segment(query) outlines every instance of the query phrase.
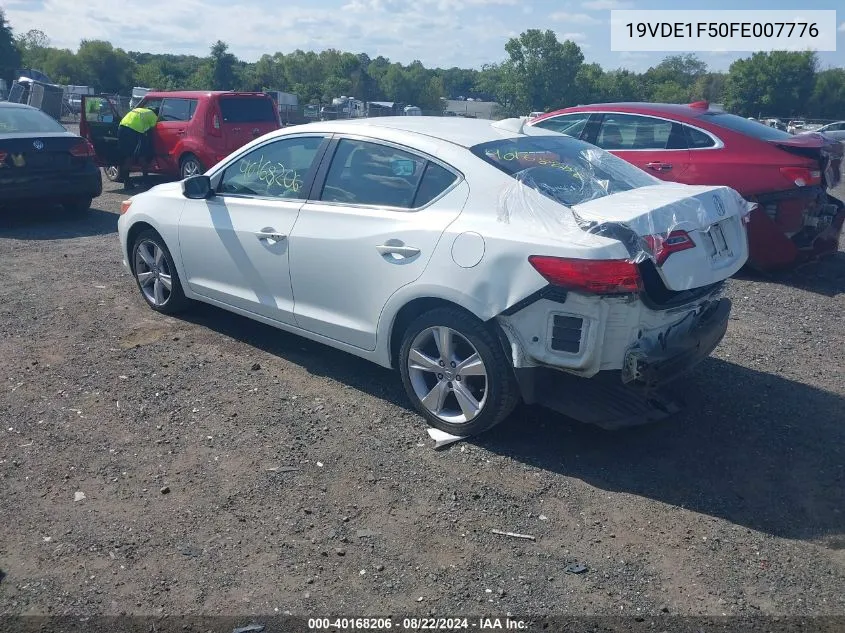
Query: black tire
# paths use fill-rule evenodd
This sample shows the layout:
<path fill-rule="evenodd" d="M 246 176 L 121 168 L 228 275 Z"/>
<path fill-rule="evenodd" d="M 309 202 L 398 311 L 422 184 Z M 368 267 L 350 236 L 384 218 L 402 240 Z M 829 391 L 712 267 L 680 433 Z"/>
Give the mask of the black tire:
<path fill-rule="evenodd" d="M 82 215 L 88 212 L 91 206 L 93 199 L 92 197 L 83 197 L 81 198 L 76 198 L 64 201 L 62 205 L 67 213 L 74 215 Z"/>
<path fill-rule="evenodd" d="M 107 180 L 114 182 L 124 182 L 128 174 L 126 168 L 113 165 L 103 168 L 103 172 Z"/>
<path fill-rule="evenodd" d="M 183 156 L 180 160 L 180 176 L 183 180 L 190 176 L 204 173 L 205 170 L 200 160 L 194 154 L 188 153 Z M 197 170 L 195 171 L 189 168 L 192 165 L 196 165 Z"/>
<path fill-rule="evenodd" d="M 457 436 L 475 435 L 488 430 L 506 418 L 520 401 L 519 391 L 512 366 L 498 338 L 491 328 L 468 313 L 448 306 L 426 312 L 414 320 L 404 332 L 398 359 L 398 364 L 403 385 L 410 400 L 431 426 Z M 483 362 L 486 373 L 485 394 L 480 412 L 470 420 L 457 423 L 450 422 L 439 417 L 426 408 L 415 390 L 409 369 L 409 354 L 416 337 L 431 327 L 445 327 L 452 330 L 474 347 Z"/>
<path fill-rule="evenodd" d="M 191 302 L 185 295 L 172 256 L 160 235 L 155 230 L 145 230 L 136 236 L 130 251 L 130 263 L 135 280 L 143 299 L 153 310 L 166 314 L 175 314 L 183 311 L 189 307 Z M 139 277 L 138 261 L 139 257 L 138 252 L 141 247 L 151 243 L 155 245 L 162 251 L 167 273 L 170 277 L 171 286 L 169 294 L 163 303 L 157 304 L 149 298 Z"/>

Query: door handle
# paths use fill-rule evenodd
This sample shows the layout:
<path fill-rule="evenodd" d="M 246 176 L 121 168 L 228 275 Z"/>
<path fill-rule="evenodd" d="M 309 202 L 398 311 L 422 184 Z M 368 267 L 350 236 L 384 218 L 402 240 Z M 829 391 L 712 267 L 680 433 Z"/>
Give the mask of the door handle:
<path fill-rule="evenodd" d="M 181 129 L 177 131 L 177 135 L 179 136 L 183 136 L 186 134 L 186 130 L 185 129 Z"/>
<path fill-rule="evenodd" d="M 284 234 L 278 233 L 271 230 L 267 230 L 263 231 L 256 232 L 256 236 L 257 236 L 259 240 L 264 240 L 283 241 L 288 237 Z"/>
<path fill-rule="evenodd" d="M 414 247 L 384 244 L 376 247 L 378 251 L 382 256 L 391 255 L 396 255 L 402 258 L 409 258 L 417 255 L 420 253 L 420 249 Z"/>
<path fill-rule="evenodd" d="M 667 163 L 659 162 L 651 162 L 646 164 L 647 167 L 655 171 L 659 171 L 660 172 L 664 171 L 668 171 L 672 169 L 672 165 Z"/>

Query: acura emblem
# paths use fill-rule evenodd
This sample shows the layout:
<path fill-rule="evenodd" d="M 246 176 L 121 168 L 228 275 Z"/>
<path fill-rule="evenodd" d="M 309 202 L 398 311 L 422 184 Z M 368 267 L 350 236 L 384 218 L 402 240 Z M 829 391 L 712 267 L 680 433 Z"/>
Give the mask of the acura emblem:
<path fill-rule="evenodd" d="M 714 195 L 713 197 L 716 208 L 717 213 L 720 217 L 725 215 L 726 211 L 724 204 L 721 199 L 718 195 Z"/>
<path fill-rule="evenodd" d="M 35 140 L 33 143 L 33 146 L 35 150 L 40 151 L 44 149 L 44 145 L 43 141 L 39 140 Z"/>

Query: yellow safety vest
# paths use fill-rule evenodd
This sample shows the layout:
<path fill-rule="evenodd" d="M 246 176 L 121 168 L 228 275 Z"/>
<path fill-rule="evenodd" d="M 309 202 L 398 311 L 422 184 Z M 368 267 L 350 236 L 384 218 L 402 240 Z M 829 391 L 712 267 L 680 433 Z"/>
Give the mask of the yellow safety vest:
<path fill-rule="evenodd" d="M 158 119 L 156 114 L 152 110 L 145 108 L 135 108 L 126 114 L 121 121 L 119 125 L 128 127 L 140 133 L 145 133 L 156 125 Z"/>

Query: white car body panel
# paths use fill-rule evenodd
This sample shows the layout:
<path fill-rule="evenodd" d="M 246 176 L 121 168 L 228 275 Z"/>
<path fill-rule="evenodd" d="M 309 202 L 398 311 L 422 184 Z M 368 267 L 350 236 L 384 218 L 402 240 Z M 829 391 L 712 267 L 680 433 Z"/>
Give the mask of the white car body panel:
<path fill-rule="evenodd" d="M 191 201 L 182 195 L 180 182 L 161 185 L 135 197 L 118 224 L 125 266 L 129 267 L 127 237 L 134 224 L 145 223 L 154 228 L 168 245 L 187 297 L 211 304 L 349 352 L 387 367 L 392 366 L 391 333 L 399 311 L 415 299 L 433 298 L 459 305 L 484 321 L 496 318 L 506 334 L 515 368 L 546 365 L 587 377 L 605 369 L 621 369 L 626 351 L 641 333 L 667 327 L 699 308 L 709 295 L 668 310 L 650 309 L 637 296 L 609 297 L 570 292 L 565 304 L 542 299 L 508 317 L 501 313 L 549 284 L 527 261 L 531 255 L 592 259 L 625 259 L 630 253 L 619 240 L 569 228 L 554 231 L 514 218 L 503 222 L 497 214 L 503 192 L 514 186 L 514 179 L 468 152 L 467 146 L 517 135 L 482 121 L 442 118 L 434 125 L 429 117 L 399 117 L 400 121 L 384 119 L 324 122 L 286 128 L 253 141 L 208 171 L 212 179 L 240 156 L 268 140 L 303 133 L 359 137 L 398 144 L 447 164 L 463 175 L 453 189 L 424 209 L 413 211 L 286 200 L 237 200 L 230 196 Z M 574 207 L 580 214 L 624 223 L 643 236 L 673 228 L 689 229 L 697 248 L 671 254 L 660 274 L 669 289 L 677 290 L 714 284 L 737 272 L 748 256 L 742 217 L 745 211 L 724 187 L 690 187 L 666 183 L 605 197 Z M 553 314 L 576 314 L 585 320 L 585 345 L 577 355 L 556 352 L 547 347 L 547 331 Z M 704 232 L 716 222 L 725 222 L 733 248 L 726 260 L 709 261 L 702 243 Z M 411 261 L 396 261 L 376 250 L 390 240 L 421 250 Z M 521 193 L 528 205 L 550 204 L 548 199 L 532 189 Z M 255 232 L 271 229 L 288 237 L 274 244 L 259 239 Z M 526 136 L 561 136 L 545 130 L 526 127 Z M 720 216 L 713 195 L 722 198 L 727 213 Z M 558 204 L 556 213 L 571 213 Z"/>

